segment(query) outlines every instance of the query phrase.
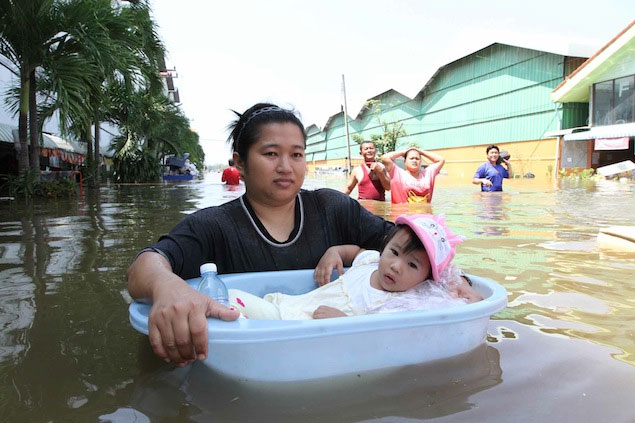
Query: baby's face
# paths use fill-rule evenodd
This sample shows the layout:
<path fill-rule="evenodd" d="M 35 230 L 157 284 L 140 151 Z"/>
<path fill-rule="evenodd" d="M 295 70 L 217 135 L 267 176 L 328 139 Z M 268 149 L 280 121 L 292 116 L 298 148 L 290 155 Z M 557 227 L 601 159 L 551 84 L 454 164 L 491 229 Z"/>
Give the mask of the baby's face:
<path fill-rule="evenodd" d="M 417 285 L 425 280 L 430 274 L 431 267 L 427 253 L 423 249 L 419 249 L 404 253 L 404 248 L 407 244 L 409 240 L 409 235 L 406 231 L 401 230 L 390 240 L 384 249 L 380 257 L 378 271 L 374 273 L 371 279 L 371 285 L 375 288 L 393 292 L 398 292 L 405 291 Z"/>

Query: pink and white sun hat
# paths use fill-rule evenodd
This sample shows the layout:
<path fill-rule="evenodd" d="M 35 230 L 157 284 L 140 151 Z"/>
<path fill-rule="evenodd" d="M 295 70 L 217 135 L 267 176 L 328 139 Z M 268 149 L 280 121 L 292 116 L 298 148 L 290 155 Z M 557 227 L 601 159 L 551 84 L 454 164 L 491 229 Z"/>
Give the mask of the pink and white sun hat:
<path fill-rule="evenodd" d="M 445 215 L 418 214 L 412 215 L 400 215 L 395 221 L 396 224 L 403 224 L 410 227 L 421 241 L 428 255 L 430 261 L 432 273 L 432 279 L 439 282 L 439 277 L 449 264 L 455 255 L 456 251 L 456 245 L 464 241 L 465 238 L 459 235 L 452 234 L 449 229 L 445 224 Z"/>

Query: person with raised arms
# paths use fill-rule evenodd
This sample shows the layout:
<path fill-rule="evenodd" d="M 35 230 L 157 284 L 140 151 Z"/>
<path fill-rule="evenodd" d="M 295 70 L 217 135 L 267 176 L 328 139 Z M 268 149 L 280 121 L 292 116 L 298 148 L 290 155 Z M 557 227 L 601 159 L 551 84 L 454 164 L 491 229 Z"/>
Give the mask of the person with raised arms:
<path fill-rule="evenodd" d="M 426 202 L 431 202 L 434 188 L 435 178 L 445 163 L 445 159 L 441 155 L 415 147 L 411 147 L 402 151 L 395 151 L 384 154 L 381 158 L 391 179 L 391 203 L 404 203 L 409 202 L 413 203 Z M 400 157 L 404 158 L 405 166 L 405 170 L 396 165 L 395 160 Z M 431 162 L 425 169 L 421 169 L 423 157 Z"/>

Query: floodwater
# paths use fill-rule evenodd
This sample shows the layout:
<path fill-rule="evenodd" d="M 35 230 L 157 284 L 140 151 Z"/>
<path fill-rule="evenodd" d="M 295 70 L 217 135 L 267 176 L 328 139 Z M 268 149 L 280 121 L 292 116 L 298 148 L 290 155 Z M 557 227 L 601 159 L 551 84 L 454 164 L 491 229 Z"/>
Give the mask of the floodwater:
<path fill-rule="evenodd" d="M 459 246 L 456 262 L 467 272 L 495 279 L 509 291 L 509 307 L 491 318 L 486 343 L 470 353 L 439 362 L 301 383 L 250 383 L 227 379 L 196 364 L 179 370 L 154 358 L 145 336 L 134 331 L 128 323 L 125 271 L 136 251 L 150 243 L 194 209 L 227 201 L 241 194 L 241 188 L 232 192 L 218 183 L 220 174 L 209 174 L 205 181 L 176 185 L 102 186 L 99 192 L 84 191 L 79 200 L 50 200 L 32 206 L 19 201 L 0 200 L 0 419 L 4 422 L 367 422 L 461 421 L 514 422 L 635 422 L 635 254 L 602 249 L 595 243 L 599 227 L 635 224 L 635 184 L 605 181 L 563 182 L 559 187 L 535 180 L 505 180 L 505 193 L 480 194 L 476 185 L 453 185 L 438 178 L 433 205 L 399 205 L 363 202 L 374 213 L 392 219 L 402 212 L 443 212 L 453 230 L 469 239 Z M 344 176 L 307 178 L 306 188 L 344 186 Z"/>

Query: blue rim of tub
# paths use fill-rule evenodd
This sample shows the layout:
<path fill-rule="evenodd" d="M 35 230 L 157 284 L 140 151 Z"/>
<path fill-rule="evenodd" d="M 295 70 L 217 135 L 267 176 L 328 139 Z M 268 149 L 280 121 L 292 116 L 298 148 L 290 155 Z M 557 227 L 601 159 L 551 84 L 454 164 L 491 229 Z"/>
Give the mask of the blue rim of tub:
<path fill-rule="evenodd" d="M 228 322 L 208 317 L 208 333 L 210 342 L 220 343 L 269 342 L 280 340 L 303 339 L 321 337 L 327 335 L 342 335 L 375 331 L 385 329 L 412 328 L 435 325 L 445 325 L 474 320 L 490 316 L 504 309 L 507 304 L 507 292 L 504 287 L 489 279 L 473 275 L 469 275 L 476 289 L 484 295 L 484 300 L 475 303 L 431 310 L 417 310 L 393 313 L 376 314 L 332 319 L 279 321 L 242 319 Z M 152 304 L 134 301 L 130 304 L 129 311 L 131 325 L 140 333 L 148 334 L 148 317 Z M 256 277 L 275 278 L 282 273 L 288 275 L 292 272 L 297 272 L 297 277 L 306 277 L 306 271 L 312 274 L 313 270 L 293 270 L 289 271 L 260 272 L 250 274 Z M 247 274 L 230 274 L 221 276 L 229 288 L 238 287 L 243 290 L 250 285 L 235 285 L 231 282 L 236 278 L 245 279 Z M 186 281 L 195 288 L 199 278 Z M 259 294 L 256 290 L 251 293 Z"/>

